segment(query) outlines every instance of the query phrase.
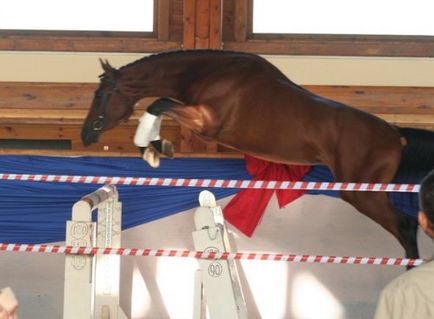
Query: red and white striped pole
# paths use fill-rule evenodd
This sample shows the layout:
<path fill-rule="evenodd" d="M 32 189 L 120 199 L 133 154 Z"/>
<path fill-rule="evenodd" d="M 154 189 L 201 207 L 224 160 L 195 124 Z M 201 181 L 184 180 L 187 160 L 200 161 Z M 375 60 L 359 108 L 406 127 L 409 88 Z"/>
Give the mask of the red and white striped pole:
<path fill-rule="evenodd" d="M 29 252 L 59 254 L 94 255 L 98 254 L 109 255 L 129 256 L 156 257 L 171 257 L 222 260 L 248 260 L 271 261 L 281 261 L 299 263 L 343 264 L 372 265 L 403 266 L 418 266 L 425 262 L 423 259 L 394 258 L 386 257 L 356 257 L 344 256 L 340 257 L 336 256 L 304 255 L 274 253 L 252 252 L 219 252 L 221 253 L 184 250 L 155 249 L 121 248 L 78 247 L 40 244 L 14 244 L 0 243 L 0 251 L 11 252 Z"/>
<path fill-rule="evenodd" d="M 352 191 L 387 192 L 411 192 L 415 193 L 419 192 L 419 185 L 415 184 L 394 184 L 372 183 L 311 182 L 297 181 L 299 182 L 281 181 L 267 181 L 208 179 L 168 178 L 136 177 L 94 176 L 56 175 L 32 174 L 16 174 L 0 173 L 0 180 L 41 182 L 67 183 L 98 184 L 127 185 L 134 186 L 157 186 L 180 187 L 222 188 L 257 189 L 301 190 Z"/>

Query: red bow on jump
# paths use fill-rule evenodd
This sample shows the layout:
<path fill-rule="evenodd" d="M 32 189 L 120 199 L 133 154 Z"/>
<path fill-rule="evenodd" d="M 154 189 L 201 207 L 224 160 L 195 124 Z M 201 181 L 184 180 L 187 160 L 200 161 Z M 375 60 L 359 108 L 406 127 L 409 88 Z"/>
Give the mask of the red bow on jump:
<path fill-rule="evenodd" d="M 260 221 L 269 202 L 275 191 L 280 209 L 306 193 L 304 190 L 283 190 L 261 189 L 245 189 L 240 192 L 228 203 L 224 209 L 224 215 L 226 220 L 245 234 L 251 237 L 256 227 Z M 298 165 L 289 165 L 270 162 L 245 155 L 247 172 L 252 176 L 252 180 L 294 181 L 298 181 L 302 179 L 309 170 L 310 166 Z"/>

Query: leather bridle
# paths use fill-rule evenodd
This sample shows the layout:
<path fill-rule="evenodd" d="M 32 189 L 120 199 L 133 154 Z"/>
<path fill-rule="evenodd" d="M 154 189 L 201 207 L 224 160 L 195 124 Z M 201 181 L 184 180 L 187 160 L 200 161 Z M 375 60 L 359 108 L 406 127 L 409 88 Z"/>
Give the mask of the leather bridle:
<path fill-rule="evenodd" d="M 116 81 L 117 80 L 114 79 L 110 80 L 104 80 L 110 82 L 110 87 L 108 88 L 108 92 L 105 94 L 102 93 L 102 101 L 101 103 L 102 107 L 102 111 L 98 118 L 93 121 L 91 125 L 92 130 L 97 132 L 102 130 L 104 127 L 105 122 L 107 114 L 107 110 L 109 102 L 110 99 L 113 93 L 116 93 L 122 97 L 124 101 L 124 104 L 132 111 L 133 106 L 130 102 L 129 98 L 120 92 L 116 86 Z"/>

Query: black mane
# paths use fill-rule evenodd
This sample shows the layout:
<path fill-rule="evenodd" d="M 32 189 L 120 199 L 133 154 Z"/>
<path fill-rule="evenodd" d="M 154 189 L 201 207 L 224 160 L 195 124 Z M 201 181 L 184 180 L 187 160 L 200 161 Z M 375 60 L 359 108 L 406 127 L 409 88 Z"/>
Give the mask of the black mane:
<path fill-rule="evenodd" d="M 196 54 L 200 55 L 205 54 L 240 54 L 252 57 L 256 57 L 265 60 L 261 57 L 255 54 L 251 53 L 232 51 L 221 50 L 215 49 L 189 49 L 187 50 L 181 50 L 165 51 L 160 53 L 156 53 L 139 59 L 121 67 L 119 70 L 120 71 L 125 68 L 134 66 L 139 65 L 143 63 L 149 62 L 164 57 L 175 55 Z"/>

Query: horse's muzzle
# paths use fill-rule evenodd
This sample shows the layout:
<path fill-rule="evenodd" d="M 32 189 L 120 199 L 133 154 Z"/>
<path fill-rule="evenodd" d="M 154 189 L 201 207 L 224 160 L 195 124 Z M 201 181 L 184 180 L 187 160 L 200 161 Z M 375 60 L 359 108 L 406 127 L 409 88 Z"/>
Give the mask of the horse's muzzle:
<path fill-rule="evenodd" d="M 92 130 L 92 129 L 84 126 L 81 132 L 81 139 L 83 143 L 85 146 L 89 146 L 89 145 L 97 142 L 99 137 L 99 132 L 97 131 Z"/>

